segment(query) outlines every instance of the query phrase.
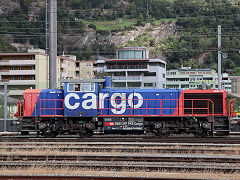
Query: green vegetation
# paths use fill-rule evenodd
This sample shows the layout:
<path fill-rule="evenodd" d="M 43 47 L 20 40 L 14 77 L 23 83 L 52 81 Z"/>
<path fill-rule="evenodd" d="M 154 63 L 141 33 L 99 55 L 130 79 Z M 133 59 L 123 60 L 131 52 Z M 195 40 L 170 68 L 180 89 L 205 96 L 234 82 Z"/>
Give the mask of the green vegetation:
<path fill-rule="evenodd" d="M 175 18 L 166 18 L 168 19 L 164 18 L 162 19 L 161 19 L 153 21 L 154 26 L 155 25 L 159 25 L 163 23 L 176 23 L 177 19 Z"/>
<path fill-rule="evenodd" d="M 118 0 L 63 0 L 58 2 L 58 32 L 59 52 L 63 51 L 77 55 L 79 59 L 90 59 L 96 55 L 111 56 L 116 47 L 112 44 L 106 43 L 100 45 L 99 40 L 101 36 L 108 36 L 113 33 L 120 32 L 124 35 L 127 30 L 135 29 L 135 26 L 143 26 L 147 23 L 151 23 L 153 27 L 162 24 L 175 23 L 177 26 L 177 33 L 159 42 L 149 36 L 150 29 L 145 33 L 136 38 L 133 42 L 128 43 L 132 46 L 142 46 L 151 47 L 151 51 L 155 55 L 160 54 L 167 57 L 168 63 L 168 68 L 177 68 L 183 65 L 195 67 L 216 67 L 217 57 L 217 26 L 222 24 L 222 51 L 228 55 L 223 64 L 223 69 L 233 69 L 240 66 L 240 56 L 239 52 L 240 40 L 239 32 L 240 26 L 240 21 L 239 14 L 240 10 L 239 1 L 234 4 L 227 0 L 153 0 L 149 1 L 143 0 L 126 0 L 122 1 Z M 0 51 L 12 51 L 16 50 L 7 42 L 6 36 L 11 37 L 12 41 L 18 43 L 27 43 L 39 48 L 45 48 L 45 7 L 39 10 L 38 15 L 32 19 L 30 17 L 33 0 L 20 0 L 20 8 L 16 8 L 12 13 L 0 15 L 0 24 L 1 34 L 4 35 L 4 43 L 0 38 Z M 66 42 L 62 41 L 63 36 L 81 36 L 88 31 L 96 31 L 97 37 L 94 45 L 79 48 L 76 44 L 65 46 Z M 98 49 L 104 49 L 102 52 Z"/>
<path fill-rule="evenodd" d="M 99 21 L 87 22 L 85 23 L 94 25 L 97 30 L 102 30 L 111 32 L 112 31 L 119 31 L 130 28 L 133 28 L 133 25 L 137 24 L 136 23 L 135 21 L 131 19 L 126 19 L 126 18 L 124 19 L 120 19 L 112 21 Z"/>

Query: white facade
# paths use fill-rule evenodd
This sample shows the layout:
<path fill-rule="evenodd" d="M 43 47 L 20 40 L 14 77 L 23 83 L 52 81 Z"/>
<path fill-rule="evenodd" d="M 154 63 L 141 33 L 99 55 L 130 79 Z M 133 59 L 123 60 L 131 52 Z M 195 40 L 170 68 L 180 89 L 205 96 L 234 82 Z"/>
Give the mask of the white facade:
<path fill-rule="evenodd" d="M 116 88 L 163 88 L 166 81 L 166 63 L 163 58 L 161 59 L 149 59 L 149 51 L 145 48 L 127 47 L 129 48 L 123 48 L 117 51 L 117 59 L 113 59 L 97 60 L 97 72 L 104 72 L 109 73 L 112 77 L 113 82 L 112 86 Z"/>
<path fill-rule="evenodd" d="M 218 79 L 217 81 L 218 76 L 215 70 L 209 69 L 191 69 L 191 67 L 183 67 L 180 69 L 167 71 L 166 84 L 166 88 L 174 88 L 179 89 L 177 88 L 188 89 L 195 89 L 202 88 L 203 83 L 207 83 L 206 84 L 209 89 L 217 89 L 217 87 Z"/>
<path fill-rule="evenodd" d="M 208 89 L 217 89 L 218 87 L 218 75 L 216 71 L 212 69 L 191 69 L 191 67 L 183 67 L 180 69 L 167 71 L 166 82 L 166 88 L 174 88 L 179 89 L 177 88 L 188 89 L 199 89 L 203 88 L 203 83 L 205 83 Z M 229 93 L 231 93 L 231 81 L 229 78 L 227 73 L 222 74 L 222 89 L 226 90 Z"/>

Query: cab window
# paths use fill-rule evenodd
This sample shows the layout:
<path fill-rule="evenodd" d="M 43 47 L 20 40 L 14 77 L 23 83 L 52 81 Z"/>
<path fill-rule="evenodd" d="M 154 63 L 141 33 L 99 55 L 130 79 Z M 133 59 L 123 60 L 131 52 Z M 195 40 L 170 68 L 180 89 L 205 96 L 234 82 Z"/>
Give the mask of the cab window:
<path fill-rule="evenodd" d="M 78 83 L 72 84 L 74 83 L 69 83 L 68 86 L 68 92 L 94 92 L 95 90 L 95 88 L 94 83 L 80 83 L 76 84 Z"/>

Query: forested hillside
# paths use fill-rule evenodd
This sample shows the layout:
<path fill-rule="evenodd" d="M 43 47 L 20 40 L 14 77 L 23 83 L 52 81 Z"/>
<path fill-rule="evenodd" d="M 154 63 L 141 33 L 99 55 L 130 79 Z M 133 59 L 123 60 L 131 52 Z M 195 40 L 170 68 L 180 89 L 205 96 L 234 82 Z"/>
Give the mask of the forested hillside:
<path fill-rule="evenodd" d="M 164 55 L 168 61 L 168 68 L 176 68 L 182 65 L 196 67 L 211 67 L 216 68 L 217 56 L 217 26 L 222 25 L 222 50 L 225 54 L 225 58 L 223 62 L 224 69 L 233 69 L 240 66 L 240 4 L 239 0 L 232 1 L 228 0 L 58 0 L 58 54 L 65 53 L 77 54 L 78 58 L 84 60 L 95 59 L 97 55 L 108 57 L 114 56 L 116 48 L 120 46 L 146 46 L 152 51 L 151 56 Z M 33 1 L 35 0 L 2 0 L 0 3 L 0 51 L 4 52 L 17 51 L 12 45 L 19 46 L 19 43 L 29 47 L 45 48 L 45 0 Z M 157 28 L 158 30 L 157 36 L 161 35 L 161 38 L 154 37 Z M 130 38 L 123 42 L 122 37 Z"/>

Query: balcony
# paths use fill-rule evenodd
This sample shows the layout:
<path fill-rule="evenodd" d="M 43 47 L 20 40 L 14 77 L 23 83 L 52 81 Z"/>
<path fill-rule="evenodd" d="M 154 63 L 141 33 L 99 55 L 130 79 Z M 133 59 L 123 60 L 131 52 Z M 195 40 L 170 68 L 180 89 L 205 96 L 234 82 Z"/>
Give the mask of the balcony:
<path fill-rule="evenodd" d="M 35 65 L 35 60 L 1 60 L 0 62 L 0 66 L 30 66 Z"/>
<path fill-rule="evenodd" d="M 9 80 L 8 83 L 8 85 L 35 85 L 36 84 L 36 80 Z"/>
<path fill-rule="evenodd" d="M 34 70 L 0 70 L 0 75 L 35 75 L 36 71 Z"/>
<path fill-rule="evenodd" d="M 129 82 L 134 81 L 132 82 L 141 81 L 142 80 L 141 76 L 126 76 L 128 77 L 124 76 L 113 76 L 113 80 L 116 82 L 119 82 L 124 81 L 122 82 L 127 81 L 131 81 Z"/>
<path fill-rule="evenodd" d="M 107 72 L 111 72 L 128 71 L 126 70 L 131 71 L 149 71 L 149 66 L 147 65 L 105 65 L 104 67 L 104 71 Z"/>

